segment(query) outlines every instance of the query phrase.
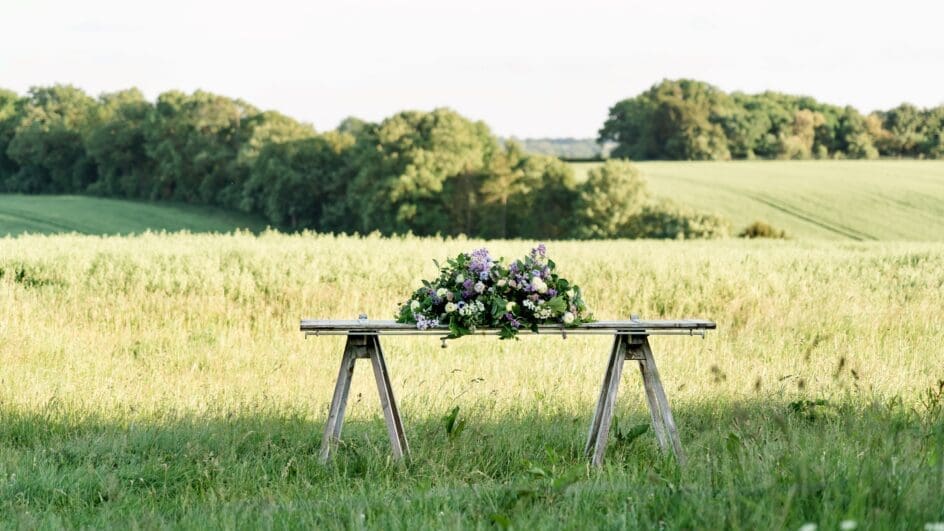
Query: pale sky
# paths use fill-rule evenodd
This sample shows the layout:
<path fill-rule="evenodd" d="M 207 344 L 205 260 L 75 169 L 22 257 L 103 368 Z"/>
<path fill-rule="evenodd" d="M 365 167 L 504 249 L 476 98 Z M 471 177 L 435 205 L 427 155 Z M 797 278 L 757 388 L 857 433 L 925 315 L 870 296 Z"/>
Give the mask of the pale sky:
<path fill-rule="evenodd" d="M 611 104 L 642 91 L 663 78 L 687 77 L 708 81 L 725 90 L 760 91 L 767 89 L 810 95 L 830 103 L 850 104 L 865 112 L 888 108 L 906 101 L 925 107 L 944 103 L 944 2 L 937 0 L 856 1 L 804 0 L 774 2 L 713 0 L 663 1 L 505 1 L 293 0 L 219 1 L 0 0 L 0 86 L 25 94 L 30 86 L 69 82 L 93 94 L 137 86 L 152 100 L 162 91 L 202 89 L 246 100 L 262 109 L 274 109 L 327 131 L 348 115 L 377 121 L 400 110 L 448 106 L 471 118 L 485 120 L 498 135 L 526 137 L 595 136 Z"/>

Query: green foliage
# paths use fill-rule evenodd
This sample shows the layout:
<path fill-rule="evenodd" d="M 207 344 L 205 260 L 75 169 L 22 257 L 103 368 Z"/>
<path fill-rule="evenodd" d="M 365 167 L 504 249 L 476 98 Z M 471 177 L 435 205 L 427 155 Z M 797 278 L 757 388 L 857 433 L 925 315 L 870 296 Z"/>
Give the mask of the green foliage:
<path fill-rule="evenodd" d="M 881 156 L 938 157 L 942 155 L 940 139 L 944 106 L 922 110 L 906 104 L 876 116 L 871 122 L 854 108 L 825 104 L 808 97 L 769 92 L 758 94 L 735 93 L 728 95 L 705 83 L 684 79 L 675 81 L 665 80 L 639 95 L 616 103 L 599 133 L 598 142 L 616 142 L 611 156 L 636 159 L 703 160 L 769 158 L 797 159 L 820 158 L 875 158 Z"/>
<path fill-rule="evenodd" d="M 16 128 L 21 117 L 23 101 L 17 94 L 11 91 L 0 89 L 0 190 L 4 189 L 6 182 L 18 171 L 19 165 L 7 154 L 7 149 L 16 132 Z"/>
<path fill-rule="evenodd" d="M 575 225 L 584 238 L 614 238 L 626 233 L 626 229 L 634 217 L 639 214 L 648 198 L 645 181 L 635 166 L 626 161 L 610 160 L 588 172 L 587 180 L 580 185 Z"/>
<path fill-rule="evenodd" d="M 18 165 L 18 171 L 7 179 L 6 188 L 11 191 L 32 193 L 41 192 L 63 192 L 84 191 L 96 178 L 97 174 L 94 161 L 87 154 L 84 145 L 84 135 L 98 123 L 99 115 L 95 100 L 79 89 L 66 85 L 57 85 L 52 87 L 31 89 L 22 106 L 21 115 L 7 149 L 7 155 Z"/>
<path fill-rule="evenodd" d="M 723 129 L 716 117 L 725 113 L 732 104 L 728 96 L 713 86 L 697 81 L 684 79 L 676 81 L 664 80 L 639 96 L 617 103 L 611 110 L 608 118 L 599 134 L 599 143 L 610 141 L 618 143 L 610 155 L 614 157 L 639 159 L 722 160 L 731 158 Z"/>
<path fill-rule="evenodd" d="M 659 239 L 723 238 L 730 235 L 730 222 L 719 215 L 697 211 L 668 200 L 663 199 L 647 203 L 624 229 L 623 237 Z"/>
<path fill-rule="evenodd" d="M 431 112 L 408 111 L 399 113 L 366 130 L 359 140 L 355 160 L 358 172 L 353 182 L 352 209 L 360 215 L 358 229 L 365 231 L 379 229 L 386 234 L 412 231 L 418 234 L 432 234 L 438 232 L 471 234 L 476 229 L 474 210 L 478 202 L 477 191 L 485 173 L 487 161 L 498 148 L 485 123 L 469 121 L 449 109 L 437 109 Z"/>
<path fill-rule="evenodd" d="M 758 220 L 748 226 L 738 234 L 739 237 L 744 238 L 761 238 L 782 239 L 786 239 L 787 237 L 786 231 L 777 229 L 766 222 Z"/>

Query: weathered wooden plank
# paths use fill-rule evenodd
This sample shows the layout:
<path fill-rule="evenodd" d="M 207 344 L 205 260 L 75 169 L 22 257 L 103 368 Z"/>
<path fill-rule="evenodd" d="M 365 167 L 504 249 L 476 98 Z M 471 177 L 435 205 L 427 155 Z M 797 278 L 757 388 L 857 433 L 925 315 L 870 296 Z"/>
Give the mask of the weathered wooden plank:
<path fill-rule="evenodd" d="M 663 414 L 655 393 L 653 380 L 651 371 L 648 367 L 643 348 L 640 346 L 635 348 L 639 354 L 637 357 L 642 378 L 654 433 L 660 448 L 664 451 L 668 449 L 668 445 L 665 426 L 663 419 Z"/>
<path fill-rule="evenodd" d="M 593 419 L 592 419 L 584 452 L 587 457 L 591 457 L 596 446 L 600 428 L 608 395 L 616 358 L 618 354 L 621 339 L 618 335 L 614 339 L 604 376 Z"/>
<path fill-rule="evenodd" d="M 673 447 L 676 456 L 680 464 L 684 464 L 686 460 L 686 456 L 682 447 L 678 432 L 668 401 L 648 340 L 647 338 L 641 346 L 645 357 L 645 364 L 646 370 L 651 378 L 652 389 L 658 404 L 667 433 L 669 440 Z"/>
<path fill-rule="evenodd" d="M 698 330 L 711 330 L 716 328 L 716 323 L 707 320 L 695 319 L 685 319 L 681 320 L 634 320 L 600 321 L 568 327 L 561 325 L 542 325 L 538 327 L 539 333 L 559 333 L 576 334 L 594 332 L 630 333 L 651 330 L 693 331 Z M 414 324 L 400 323 L 390 320 L 319 320 L 307 319 L 300 322 L 300 331 L 308 332 L 396 332 L 420 335 L 439 335 L 448 334 L 448 327 L 442 326 L 423 331 L 416 329 Z M 499 330 L 490 328 L 477 329 L 476 334 L 495 334 Z M 522 330 L 523 333 L 530 333 L 530 330 Z"/>
<path fill-rule="evenodd" d="M 356 337 L 349 337 L 345 346 L 333 396 L 326 423 L 320 453 L 320 460 L 325 463 L 330 455 L 332 448 L 339 440 L 343 423 L 343 419 L 356 361 L 359 356 L 359 350 L 363 348 L 360 344 L 362 340 Z"/>
<path fill-rule="evenodd" d="M 398 408 L 393 391 L 382 348 L 378 336 L 368 336 L 368 348 L 377 385 L 386 425 L 391 442 L 394 459 L 401 459 L 409 454 L 409 449 Z"/>
<path fill-rule="evenodd" d="M 594 448 L 591 464 L 598 467 L 602 465 L 609 436 L 609 432 L 611 424 L 623 367 L 626 355 L 626 344 L 628 336 L 618 336 L 616 348 L 612 356 L 612 371 L 607 391 Z"/>

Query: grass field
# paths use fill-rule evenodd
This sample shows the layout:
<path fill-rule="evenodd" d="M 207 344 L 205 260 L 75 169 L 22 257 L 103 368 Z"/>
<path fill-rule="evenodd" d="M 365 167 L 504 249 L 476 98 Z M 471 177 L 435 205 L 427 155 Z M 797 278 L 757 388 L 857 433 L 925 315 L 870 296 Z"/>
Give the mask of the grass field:
<path fill-rule="evenodd" d="M 731 220 L 737 231 L 756 220 L 764 220 L 798 238 L 861 240 L 897 240 L 944 241 L 944 161 L 889 160 L 875 161 L 845 161 L 749 161 L 727 162 L 646 162 L 638 164 L 654 193 L 708 211 L 722 214 Z M 575 163 L 574 167 L 580 180 L 596 163 Z"/>
<path fill-rule="evenodd" d="M 0 527 L 365 528 L 704 528 L 795 529 L 810 521 L 835 530 L 843 520 L 855 520 L 861 529 L 922 529 L 928 522 L 944 522 L 944 363 L 944 246 L 938 243 L 759 241 L 670 242 L 549 242 L 549 251 L 564 275 L 581 284 L 598 318 L 698 316 L 718 320 L 719 330 L 705 338 L 657 337 L 652 342 L 690 461 L 684 469 L 658 451 L 650 431 L 635 439 L 624 435 L 648 421 L 641 386 L 627 366 L 616 414 L 621 437 L 613 437 L 605 468 L 589 470 L 580 454 L 610 345 L 605 337 L 525 337 L 518 343 L 467 337 L 442 350 L 436 338 L 389 338 L 384 346 L 415 459 L 405 468 L 392 463 L 369 367 L 357 368 L 341 451 L 326 469 L 317 463 L 317 450 L 343 343 L 338 337 L 302 339 L 298 318 L 390 317 L 397 302 L 434 271 L 431 261 L 481 244 L 463 240 L 349 238 L 265 233 L 261 235 L 25 236 L 0 243 Z M 488 242 L 497 255 L 516 256 L 528 251 L 524 242 Z M 442 417 L 457 405 L 466 429 L 448 436 Z"/>
<path fill-rule="evenodd" d="M 41 234 L 76 232 L 84 234 L 122 234 L 141 233 L 148 231 L 230 232 L 237 228 L 258 231 L 265 229 L 266 225 L 264 221 L 256 217 L 216 208 L 169 203 L 150 203 L 81 196 L 56 196 L 0 194 L 0 236 L 28 233 Z"/>

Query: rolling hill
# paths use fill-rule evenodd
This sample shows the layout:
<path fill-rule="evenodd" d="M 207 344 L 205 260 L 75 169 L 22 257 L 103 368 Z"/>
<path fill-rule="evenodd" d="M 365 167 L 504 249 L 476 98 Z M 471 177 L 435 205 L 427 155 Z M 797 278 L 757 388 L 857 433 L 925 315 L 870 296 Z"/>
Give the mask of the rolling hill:
<path fill-rule="evenodd" d="M 141 233 L 147 230 L 155 231 L 228 232 L 238 229 L 246 229 L 257 232 L 267 227 L 263 219 L 222 209 L 170 203 L 152 203 L 81 196 L 60 196 L 0 194 L 0 237 L 28 233 L 45 233 L 122 234 Z"/>
<path fill-rule="evenodd" d="M 756 220 L 764 220 L 798 238 L 861 240 L 913 240 L 944 241 L 944 161 L 900 160 L 883 160 L 875 161 L 847 160 L 843 161 L 747 161 L 725 162 L 646 162 L 638 163 L 653 193 L 699 209 L 719 213 L 729 218 L 737 231 Z M 587 171 L 599 163 L 573 163 L 579 180 L 585 179 Z"/>

